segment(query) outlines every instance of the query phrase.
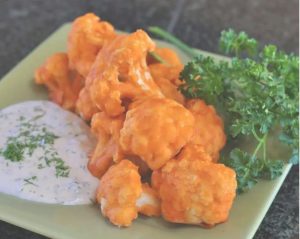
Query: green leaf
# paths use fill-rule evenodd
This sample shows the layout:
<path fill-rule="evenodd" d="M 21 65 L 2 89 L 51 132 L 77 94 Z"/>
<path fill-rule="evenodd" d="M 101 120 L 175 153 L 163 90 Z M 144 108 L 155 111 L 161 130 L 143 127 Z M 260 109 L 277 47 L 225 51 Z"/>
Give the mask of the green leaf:
<path fill-rule="evenodd" d="M 265 179 L 272 180 L 278 177 L 282 174 L 284 163 L 282 160 L 267 160 L 264 165 L 264 166 L 260 172 L 260 178 Z"/>
<path fill-rule="evenodd" d="M 293 149 L 292 155 L 290 159 L 289 158 L 289 163 L 293 164 L 294 165 L 300 164 L 299 163 L 299 149 Z"/>
<path fill-rule="evenodd" d="M 253 157 L 248 153 L 241 150 L 237 148 L 235 148 L 230 152 L 229 157 L 228 159 L 224 160 L 223 161 L 224 164 L 230 167 L 235 170 L 237 178 L 237 182 L 238 186 L 237 190 L 239 194 L 240 193 L 245 192 L 251 189 L 258 181 L 258 176 L 260 172 L 261 164 L 261 162 L 254 157 Z"/>
<path fill-rule="evenodd" d="M 235 148 L 230 152 L 229 157 L 225 161 L 223 158 L 223 163 L 229 167 L 235 170 L 237 178 L 238 187 L 237 189 L 238 193 L 242 193 L 249 190 L 257 183 L 259 179 L 266 179 L 270 180 L 274 179 L 278 177 L 282 174 L 284 163 L 282 160 L 262 160 L 252 155 L 237 148 Z"/>
<path fill-rule="evenodd" d="M 230 29 L 229 30 L 223 31 L 222 30 L 220 40 L 219 42 L 220 50 L 226 54 L 235 54 L 235 56 L 239 56 L 244 51 L 248 53 L 248 55 L 254 56 L 257 52 L 257 42 L 254 38 L 249 38 L 247 34 L 244 32 L 236 33 L 234 30 Z"/>
<path fill-rule="evenodd" d="M 180 78 L 184 83 L 178 89 L 188 98 L 200 98 L 205 99 L 207 103 L 214 104 L 217 102 L 217 98 L 223 91 L 223 79 L 221 74 L 223 65 L 216 65 L 214 61 L 211 57 L 206 57 L 200 56 L 193 61 L 189 62 L 181 73 Z M 227 64 L 226 62 L 222 64 Z"/>

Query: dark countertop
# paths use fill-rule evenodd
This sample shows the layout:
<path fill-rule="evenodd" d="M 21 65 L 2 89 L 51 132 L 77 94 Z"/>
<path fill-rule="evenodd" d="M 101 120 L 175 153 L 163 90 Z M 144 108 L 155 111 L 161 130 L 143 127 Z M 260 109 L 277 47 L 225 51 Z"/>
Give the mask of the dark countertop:
<path fill-rule="evenodd" d="M 244 30 L 252 36 L 258 39 L 262 44 L 271 43 L 278 45 L 280 49 L 298 54 L 299 38 L 299 0 L 290 0 L 286 1 L 278 0 L 253 0 L 249 1 L 229 0 L 216 0 L 212 1 L 204 0 L 167 0 L 163 1 L 157 0 L 100 0 L 53 0 L 49 1 L 35 0 L 0 0 L 0 78 L 36 46 L 63 23 L 72 20 L 77 16 L 89 11 L 93 11 L 102 18 L 112 23 L 117 29 L 130 31 L 139 28 L 145 28 L 151 25 L 158 25 L 171 31 L 189 44 L 207 51 L 217 52 L 217 42 L 220 31 L 225 28 L 231 27 L 237 30 Z M 294 165 L 257 232 L 254 238 L 259 239 L 271 238 L 276 239 L 290 239 L 299 238 L 299 167 Z M 44 237 L 9 224 L 0 221 L 0 239 L 40 239 Z"/>

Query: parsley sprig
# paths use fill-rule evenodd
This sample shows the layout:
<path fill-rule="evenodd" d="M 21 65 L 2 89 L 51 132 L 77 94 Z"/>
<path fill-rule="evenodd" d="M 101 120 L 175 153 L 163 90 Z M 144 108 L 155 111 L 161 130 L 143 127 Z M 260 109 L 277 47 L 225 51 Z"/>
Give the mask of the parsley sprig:
<path fill-rule="evenodd" d="M 299 87 L 298 83 L 299 75 L 299 58 L 293 54 L 288 54 L 279 50 L 273 45 L 266 45 L 259 51 L 258 43 L 255 39 L 251 38 L 244 32 L 237 33 L 231 29 L 222 32 L 219 45 L 222 52 L 234 57 L 228 60 L 217 61 L 209 56 L 204 56 L 177 39 L 176 40 L 163 30 L 156 27 L 149 30 L 155 34 L 160 36 L 174 44 L 194 59 L 186 65 L 180 76 L 182 84 L 178 89 L 188 98 L 202 98 L 208 103 L 214 105 L 225 118 L 225 125 L 228 129 L 229 135 L 228 143 L 229 153 L 221 160 L 237 172 L 238 192 L 245 192 L 254 186 L 259 179 L 273 179 L 281 175 L 285 160 L 270 158 L 267 148 L 268 139 L 274 131 L 278 132 L 278 140 L 287 145 L 292 151 L 289 162 L 294 164 L 298 162 L 299 146 Z M 251 137 L 257 142 L 252 151 L 242 149 L 235 143 L 244 137 Z"/>

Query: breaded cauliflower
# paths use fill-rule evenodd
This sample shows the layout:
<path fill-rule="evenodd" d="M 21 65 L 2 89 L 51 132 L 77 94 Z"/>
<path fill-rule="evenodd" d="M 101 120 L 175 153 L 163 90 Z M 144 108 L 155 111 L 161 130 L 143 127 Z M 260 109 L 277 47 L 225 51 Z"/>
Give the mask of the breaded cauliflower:
<path fill-rule="evenodd" d="M 97 192 L 96 198 L 101 207 L 102 214 L 107 217 L 114 225 L 127 227 L 131 225 L 132 221 L 138 217 L 138 211 L 146 215 L 160 215 L 160 203 L 156 193 L 147 185 L 142 185 L 138 169 L 133 163 L 127 160 L 123 160 L 116 164 L 111 166 L 101 179 Z"/>
<path fill-rule="evenodd" d="M 168 98 L 176 101 L 181 104 L 184 104 L 185 99 L 184 98 L 182 94 L 178 91 L 178 87 L 172 83 L 169 79 L 161 77 L 162 78 L 154 78 L 155 83 L 157 84 L 164 96 Z M 153 64 L 151 67 L 150 65 L 150 71 L 153 65 L 154 66 Z"/>
<path fill-rule="evenodd" d="M 118 158 L 114 158 L 117 160 L 113 160 L 116 162 L 119 161 L 124 158 L 128 159 L 130 161 L 135 164 L 138 168 L 139 174 L 141 175 L 142 179 L 147 178 L 149 178 L 151 175 L 151 170 L 148 166 L 146 162 L 144 161 L 139 157 L 135 155 L 131 155 L 125 154 L 124 153 L 121 149 L 120 152 L 120 153 Z"/>
<path fill-rule="evenodd" d="M 217 164 L 201 158 L 209 157 L 204 151 L 194 157 L 190 157 L 184 153 L 186 155 L 180 155 L 175 159 L 169 161 L 159 170 L 154 171 L 152 175 L 152 187 L 158 191 L 161 201 L 161 211 L 164 218 L 168 221 L 176 223 L 191 224 L 200 225 L 206 227 L 211 227 L 215 225 L 226 221 L 231 207 L 236 194 L 236 189 L 237 185 L 235 172 L 222 164 Z"/>
<path fill-rule="evenodd" d="M 122 160 L 118 164 L 111 166 L 101 179 L 97 192 L 97 200 L 101 205 L 101 211 L 104 216 L 108 217 L 110 221 L 114 224 L 118 226 L 129 226 L 133 220 L 137 218 L 138 214 L 136 203 L 142 192 L 142 186 L 140 178 L 137 167 L 134 164 L 127 160 Z"/>
<path fill-rule="evenodd" d="M 202 145 L 205 149 L 211 156 L 214 162 L 217 162 L 219 158 L 219 152 L 224 146 L 226 142 L 226 136 L 224 130 L 223 122 L 220 116 L 216 112 L 213 106 L 207 104 L 202 100 L 189 100 L 186 106 L 191 112 L 195 118 L 195 124 L 194 133 L 190 143 L 198 144 Z"/>
<path fill-rule="evenodd" d="M 97 56 L 96 60 L 86 80 L 86 87 L 90 91 L 90 95 L 93 102 L 100 110 L 105 112 L 110 116 L 114 117 L 123 113 L 126 109 L 127 104 L 139 98 L 152 95 L 163 96 L 157 85 L 155 83 L 152 78 L 146 63 L 146 56 L 148 52 L 155 48 L 155 44 L 145 32 L 141 30 L 140 30 L 128 35 L 119 35 L 111 42 L 103 47 Z"/>
<path fill-rule="evenodd" d="M 154 53 L 158 55 L 166 64 L 167 65 L 171 66 L 172 65 L 182 65 L 182 63 L 179 57 L 175 51 L 170 48 L 161 48 L 157 47 L 156 49 L 155 47 Z M 152 58 L 150 54 L 147 58 L 147 61 L 148 65 L 154 64 L 157 63 L 157 60 L 153 59 L 153 56 Z"/>
<path fill-rule="evenodd" d="M 49 98 L 54 102 L 58 104 L 65 109 L 70 110 L 74 110 L 78 95 L 80 91 L 83 86 L 84 82 L 83 78 L 76 72 L 69 69 L 69 64 L 68 57 L 66 53 L 56 53 L 47 59 L 43 65 L 36 69 L 35 74 L 35 82 L 38 84 L 43 84 L 48 88 L 49 92 Z"/>
<path fill-rule="evenodd" d="M 184 103 L 184 98 L 182 94 L 178 91 L 178 87 L 180 84 L 179 75 L 183 68 L 183 64 L 181 63 L 180 59 L 176 53 L 172 50 L 168 48 L 156 48 L 155 53 L 159 55 L 165 62 L 163 63 L 153 63 L 149 65 L 150 72 L 155 82 L 159 87 L 165 97 L 172 99 L 182 104 Z"/>
<path fill-rule="evenodd" d="M 169 160 L 177 154 L 180 150 L 190 139 L 192 135 L 194 127 L 194 117 L 190 112 L 181 105 L 171 99 L 161 98 L 147 98 L 135 102 L 130 106 L 130 110 L 127 112 L 125 121 L 120 133 L 120 145 L 122 150 L 127 154 L 132 155 L 136 155 L 146 162 L 149 167 L 153 170 L 161 167 Z"/>
<path fill-rule="evenodd" d="M 89 171 L 96 177 L 100 178 L 108 169 L 113 163 L 113 158 L 115 161 L 119 161 L 119 141 L 120 129 L 122 128 L 125 116 L 121 114 L 119 117 L 113 118 L 109 117 L 103 112 L 99 112 L 94 115 L 91 122 L 91 129 L 94 134 L 98 137 L 98 142 L 96 148 L 93 153 L 89 161 L 88 166 Z"/>
<path fill-rule="evenodd" d="M 108 116 L 103 112 L 97 112 L 93 117 L 91 121 L 91 129 L 94 135 L 96 135 L 98 139 L 97 145 L 88 163 L 88 168 L 91 174 L 96 177 L 101 178 L 108 168 L 114 164 L 119 162 L 125 158 L 135 164 L 138 168 L 139 174 L 146 177 L 150 175 L 150 170 L 146 163 L 137 156 L 129 155 L 124 154 L 120 148 L 119 143 L 120 131 L 123 125 L 125 119 L 125 115 L 121 115 L 113 118 Z"/>
<path fill-rule="evenodd" d="M 185 145 L 180 152 L 180 154 L 175 158 L 180 160 L 186 158 L 187 158 L 191 159 L 196 158 L 203 161 L 212 162 L 212 159 L 210 155 L 208 154 L 203 146 L 198 144 L 189 143 Z"/>
<path fill-rule="evenodd" d="M 83 88 L 80 92 L 77 100 L 76 103 L 75 111 L 80 115 L 80 117 L 87 121 L 90 121 L 94 114 L 95 114 L 100 111 L 92 101 L 91 97 L 90 96 L 90 92 L 86 89 L 88 88 Z"/>
<path fill-rule="evenodd" d="M 108 42 L 115 38 L 116 34 L 113 27 L 110 23 L 103 21 L 98 17 L 92 13 L 88 13 L 75 19 L 68 37 L 68 54 L 70 61 L 70 67 L 80 73 L 83 77 L 87 76 L 92 65 L 95 60 L 98 53 L 101 48 Z"/>

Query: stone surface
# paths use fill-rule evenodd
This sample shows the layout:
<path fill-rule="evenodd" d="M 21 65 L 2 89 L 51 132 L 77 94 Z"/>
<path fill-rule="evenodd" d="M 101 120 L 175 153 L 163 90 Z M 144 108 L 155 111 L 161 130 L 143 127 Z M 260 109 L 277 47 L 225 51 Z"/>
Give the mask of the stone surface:
<path fill-rule="evenodd" d="M 130 31 L 140 28 L 145 28 L 152 25 L 158 25 L 169 30 L 192 46 L 209 51 L 217 52 L 217 42 L 221 30 L 231 27 L 237 30 L 244 30 L 264 44 L 269 43 L 274 43 L 281 49 L 298 54 L 299 38 L 299 25 L 298 0 L 290 0 L 286 1 L 278 0 L 253 0 L 249 1 L 231 0 L 167 0 L 163 1 L 157 0 L 97 0 L 53 0 L 49 1 L 37 0 L 0 0 L 0 78 L 24 57 L 37 45 L 64 22 L 69 21 L 86 12 L 93 11 L 104 19 L 111 22 L 115 27 L 121 30 Z M 283 185 L 257 232 L 254 238 L 259 239 L 271 238 L 276 239 L 290 239 L 299 238 L 299 166 L 294 166 Z M 45 237 L 33 233 L 9 224 L 0 221 L 0 239 L 41 239 Z"/>

